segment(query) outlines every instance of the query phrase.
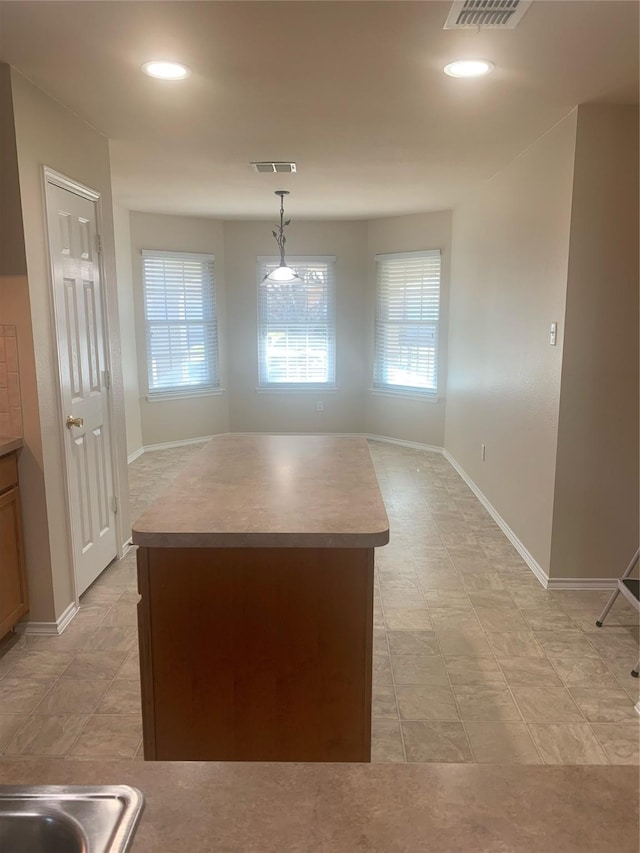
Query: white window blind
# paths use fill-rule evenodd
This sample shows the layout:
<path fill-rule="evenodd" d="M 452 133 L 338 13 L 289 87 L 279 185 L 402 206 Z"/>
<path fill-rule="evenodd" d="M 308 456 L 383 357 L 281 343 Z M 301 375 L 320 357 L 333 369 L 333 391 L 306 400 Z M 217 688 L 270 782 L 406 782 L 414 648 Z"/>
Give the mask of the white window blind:
<path fill-rule="evenodd" d="M 302 280 L 301 284 L 262 284 L 264 276 L 278 266 L 280 259 L 260 257 L 258 261 L 259 371 L 259 387 L 297 388 L 332 387 L 335 383 L 335 340 L 334 279 L 335 257 L 289 258 L 288 263 L 295 269 Z"/>
<path fill-rule="evenodd" d="M 213 255 L 161 252 L 142 250 L 148 378 L 149 395 L 177 392 L 211 390 L 219 387 L 218 363 L 218 342 Z"/>
<path fill-rule="evenodd" d="M 377 299 L 375 333 L 374 387 L 379 389 L 435 394 L 437 390 L 438 356 L 438 335 L 441 261 L 439 249 L 430 251 L 402 253 L 376 256 L 377 278 Z"/>

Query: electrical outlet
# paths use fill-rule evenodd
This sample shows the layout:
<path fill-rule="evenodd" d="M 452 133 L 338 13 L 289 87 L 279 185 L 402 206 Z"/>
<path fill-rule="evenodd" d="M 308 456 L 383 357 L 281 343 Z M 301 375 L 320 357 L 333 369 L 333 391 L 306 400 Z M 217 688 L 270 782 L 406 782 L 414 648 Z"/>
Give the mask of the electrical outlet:
<path fill-rule="evenodd" d="M 485 444 L 481 444 L 481 461 L 486 461 L 486 446 Z"/>
<path fill-rule="evenodd" d="M 315 408 L 316 412 L 323 412 L 324 410 L 324 405 L 322 400 L 318 400 L 317 402 L 316 400 Z"/>

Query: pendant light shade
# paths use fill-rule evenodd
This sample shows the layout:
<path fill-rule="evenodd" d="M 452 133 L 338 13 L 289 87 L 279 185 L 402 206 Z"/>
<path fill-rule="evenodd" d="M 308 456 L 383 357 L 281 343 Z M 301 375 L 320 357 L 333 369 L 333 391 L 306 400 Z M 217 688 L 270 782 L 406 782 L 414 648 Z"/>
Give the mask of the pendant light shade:
<path fill-rule="evenodd" d="M 284 221 L 284 196 L 289 194 L 287 190 L 279 190 L 274 193 L 280 197 L 280 223 L 272 233 L 280 252 L 280 262 L 279 266 L 266 275 L 262 282 L 263 285 L 274 284 L 299 284 L 303 282 L 299 277 L 294 269 L 287 265 L 285 257 L 285 248 L 286 238 L 284 234 L 285 227 L 290 224 L 290 220 Z"/>

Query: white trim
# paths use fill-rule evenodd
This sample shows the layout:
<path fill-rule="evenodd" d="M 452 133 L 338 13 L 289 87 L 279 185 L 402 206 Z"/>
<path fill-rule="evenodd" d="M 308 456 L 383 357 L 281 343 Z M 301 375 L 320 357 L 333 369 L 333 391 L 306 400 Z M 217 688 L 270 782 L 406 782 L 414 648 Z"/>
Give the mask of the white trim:
<path fill-rule="evenodd" d="M 144 446 L 141 446 L 131 454 L 127 457 L 127 464 L 131 464 L 133 462 L 143 454 L 145 450 Z"/>
<path fill-rule="evenodd" d="M 576 578 L 548 578 L 547 589 L 552 590 L 611 590 L 617 587 L 617 578 L 597 578 L 580 577 Z"/>
<path fill-rule="evenodd" d="M 640 716 L 640 701 L 638 701 L 634 707 L 634 709 L 639 716 Z"/>
<path fill-rule="evenodd" d="M 306 384 L 302 384 L 298 385 L 282 383 L 272 383 L 267 386 L 256 386 L 255 391 L 259 394 L 287 394 L 296 393 L 322 395 L 323 394 L 335 394 L 341 389 L 336 385 L 328 385 L 324 386 L 318 385 L 310 387 Z"/>
<path fill-rule="evenodd" d="M 441 257 L 442 252 L 440 248 L 427 250 L 419 250 L 396 253 L 381 253 L 374 256 L 376 262 L 383 260 L 398 260 L 429 257 Z"/>
<path fill-rule="evenodd" d="M 146 396 L 146 402 L 151 403 L 163 402 L 172 400 L 208 396 L 215 396 L 224 394 L 227 389 L 219 388 L 210 388 L 202 390 L 195 390 L 190 391 L 183 388 L 175 391 L 169 391 L 149 392 Z"/>
<path fill-rule="evenodd" d="M 300 264 L 329 263 L 336 263 L 336 255 L 312 255 L 306 256 L 297 255 L 295 256 L 287 256 L 286 260 L 289 266 L 296 263 Z M 268 256 L 257 256 L 256 260 L 260 264 L 280 264 L 280 255 L 270 255 Z"/>
<path fill-rule="evenodd" d="M 447 450 L 443 448 L 443 455 L 461 477 L 496 522 L 544 588 L 549 588 L 549 578 L 547 574 L 510 527 L 467 473 Z"/>
<path fill-rule="evenodd" d="M 77 613 L 79 608 L 76 602 L 72 602 L 55 622 L 34 622 L 28 621 L 18 623 L 15 627 L 16 632 L 21 634 L 36 635 L 58 635 L 62 633 Z"/>
<path fill-rule="evenodd" d="M 127 554 L 133 547 L 132 541 L 132 537 L 128 537 L 130 538 L 124 542 L 121 547 L 122 552 L 122 556 L 117 559 L 123 559 Z"/>
<path fill-rule="evenodd" d="M 154 257 L 175 259 L 178 258 L 186 258 L 191 260 L 204 261 L 215 261 L 215 255 L 204 253 L 197 253 L 161 250 L 141 249 L 140 253 L 143 258 L 145 257 L 154 258 Z"/>
<path fill-rule="evenodd" d="M 378 441 L 397 445 L 439 454 L 443 454 L 443 449 L 442 447 L 405 440 L 373 434 L 368 434 L 364 433 L 360 435 L 368 440 Z"/>
<path fill-rule="evenodd" d="M 168 449 L 197 444 L 206 443 L 215 436 L 212 435 L 199 437 L 169 442 L 160 443 L 151 445 L 145 445 L 143 449 L 144 452 L 151 452 L 159 450 Z"/>
<path fill-rule="evenodd" d="M 406 389 L 396 391 L 391 389 L 373 388 L 369 388 L 368 391 L 372 396 L 377 396 L 395 398 L 409 399 L 421 402 L 434 403 L 440 403 L 444 398 L 439 397 L 437 392 L 423 391 L 413 391 Z"/>

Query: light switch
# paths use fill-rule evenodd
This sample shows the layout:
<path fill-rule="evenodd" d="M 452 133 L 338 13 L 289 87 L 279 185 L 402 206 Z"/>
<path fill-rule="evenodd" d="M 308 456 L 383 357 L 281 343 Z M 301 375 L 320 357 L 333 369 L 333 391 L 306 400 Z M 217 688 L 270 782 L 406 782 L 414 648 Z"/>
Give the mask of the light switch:
<path fill-rule="evenodd" d="M 553 322 L 550 327 L 549 342 L 551 346 L 556 346 L 557 340 L 557 323 Z"/>

